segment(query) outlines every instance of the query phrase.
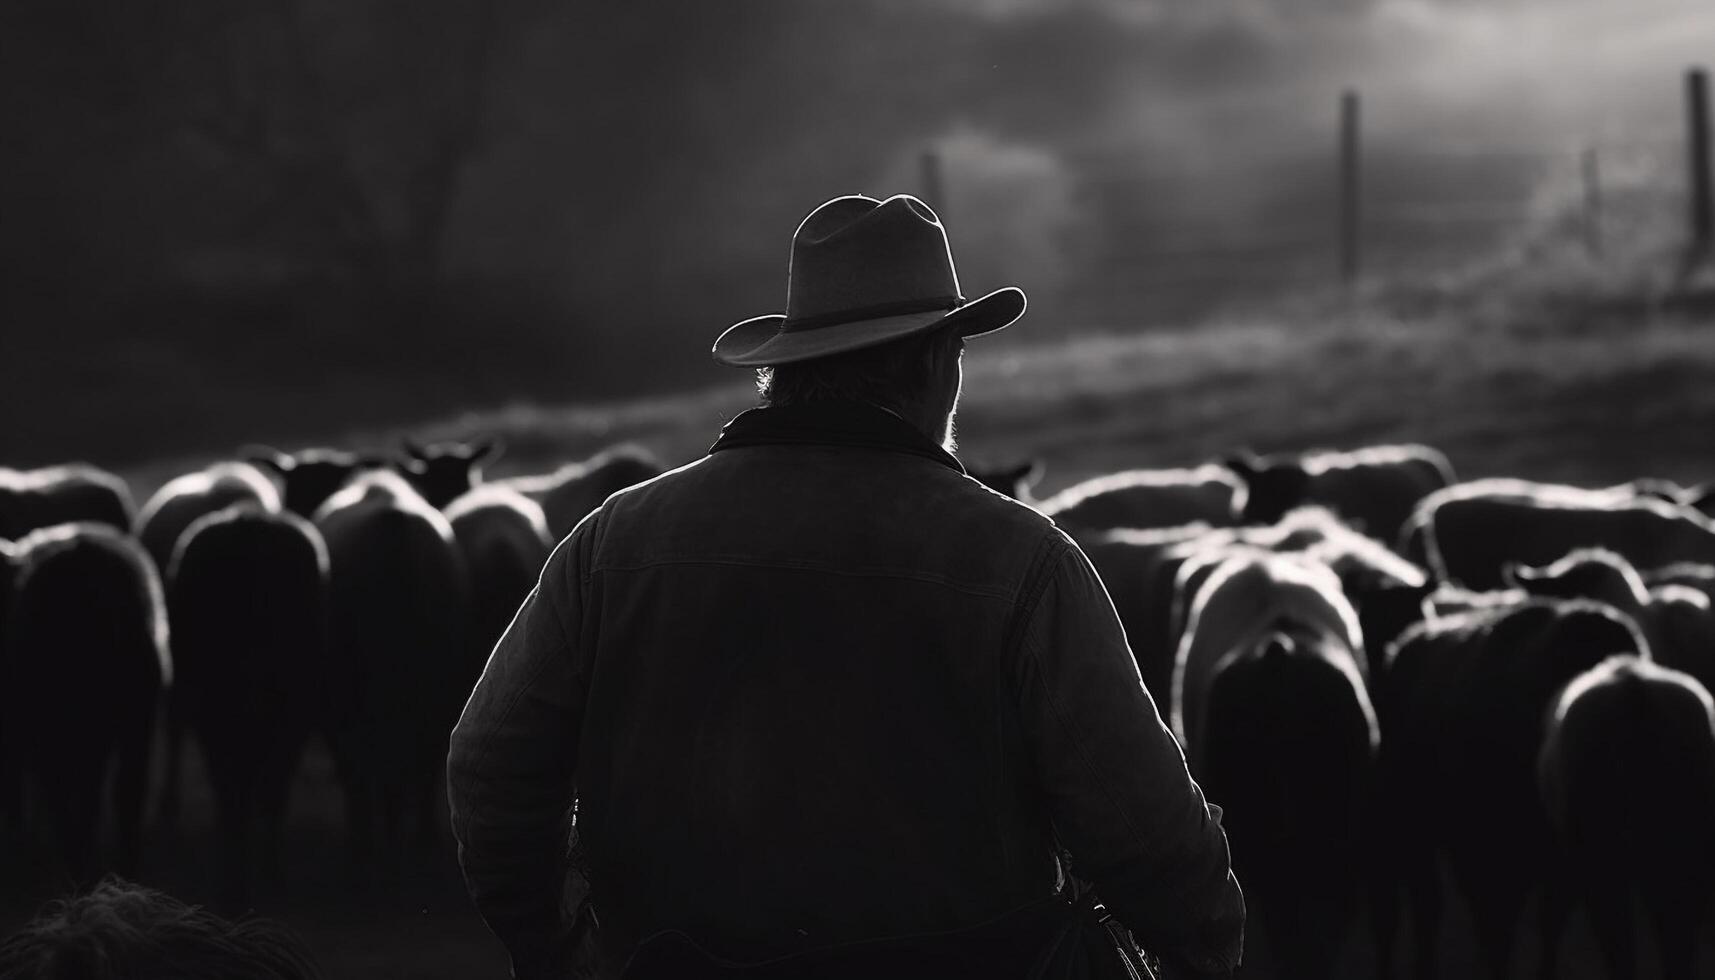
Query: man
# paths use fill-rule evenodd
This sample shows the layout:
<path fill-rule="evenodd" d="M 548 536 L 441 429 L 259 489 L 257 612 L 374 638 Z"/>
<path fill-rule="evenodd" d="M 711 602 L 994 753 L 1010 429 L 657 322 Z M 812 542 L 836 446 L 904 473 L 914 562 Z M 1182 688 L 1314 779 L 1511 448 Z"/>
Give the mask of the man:
<path fill-rule="evenodd" d="M 706 458 L 612 496 L 559 546 L 492 657 L 452 737 L 448 783 L 462 866 L 476 905 L 511 952 L 517 976 L 553 975 L 568 931 L 559 910 L 568 814 L 574 804 L 600 958 L 614 974 L 644 939 L 675 937 L 727 962 L 764 961 L 888 937 L 942 935 L 997 921 L 1010 943 L 987 976 L 1023 975 L 1030 956 L 1029 914 L 1057 891 L 1058 851 L 1147 947 L 1190 974 L 1229 973 L 1239 958 L 1244 910 L 1216 808 L 1206 805 L 1142 683 L 1110 601 L 1086 557 L 1048 519 L 970 480 L 950 451 L 964 340 L 1005 327 L 1024 312 L 1024 294 L 1011 287 L 965 302 L 939 220 L 916 198 L 844 196 L 818 207 L 796 230 L 785 314 L 739 322 L 718 338 L 713 355 L 723 364 L 758 369 L 763 406 L 731 421 Z"/>

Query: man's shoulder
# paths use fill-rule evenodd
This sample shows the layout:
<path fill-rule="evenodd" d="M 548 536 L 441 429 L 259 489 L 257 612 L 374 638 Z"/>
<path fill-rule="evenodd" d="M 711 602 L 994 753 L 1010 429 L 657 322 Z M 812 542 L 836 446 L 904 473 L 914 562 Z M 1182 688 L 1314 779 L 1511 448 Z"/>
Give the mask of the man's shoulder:
<path fill-rule="evenodd" d="M 797 449 L 766 447 L 715 453 L 612 496 L 600 516 L 621 539 L 654 550 L 648 539 L 678 538 L 706 543 L 737 535 L 757 543 L 764 537 L 778 545 L 817 550 L 807 537 L 826 542 L 840 554 L 881 550 L 881 538 L 895 542 L 902 556 L 964 568 L 980 576 L 1017 574 L 1065 538 L 1051 520 L 1032 508 L 987 487 L 953 467 L 908 454 L 805 453 Z"/>

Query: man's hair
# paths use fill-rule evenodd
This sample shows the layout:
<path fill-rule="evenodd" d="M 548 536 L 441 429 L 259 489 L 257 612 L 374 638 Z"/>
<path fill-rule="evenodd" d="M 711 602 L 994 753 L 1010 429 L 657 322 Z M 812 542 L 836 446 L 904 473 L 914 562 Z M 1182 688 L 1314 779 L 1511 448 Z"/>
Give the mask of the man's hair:
<path fill-rule="evenodd" d="M 846 353 L 758 369 L 757 384 L 761 404 L 770 408 L 826 401 L 859 401 L 875 403 L 902 413 L 915 409 L 934 387 L 937 366 L 943 357 L 957 357 L 964 339 L 955 329 L 941 329 Z"/>
<path fill-rule="evenodd" d="M 283 927 L 266 919 L 252 918 L 231 921 L 153 890 L 110 876 L 86 894 L 50 903 L 37 918 L 0 944 L 0 980 L 119 980 L 143 977 L 169 977 L 188 980 L 315 980 L 322 974 L 298 938 Z"/>

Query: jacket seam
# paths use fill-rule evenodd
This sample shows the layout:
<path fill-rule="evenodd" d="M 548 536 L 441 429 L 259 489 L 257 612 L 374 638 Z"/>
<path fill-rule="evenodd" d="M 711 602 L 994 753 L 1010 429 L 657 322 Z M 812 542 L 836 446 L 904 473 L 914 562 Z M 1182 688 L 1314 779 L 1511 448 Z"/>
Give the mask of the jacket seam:
<path fill-rule="evenodd" d="M 1044 540 L 1024 579 L 1024 588 L 1019 597 L 1019 606 L 1023 614 L 1015 623 L 1012 633 L 1022 636 L 1028 634 L 1028 624 L 1035 614 L 1042 598 L 1054 577 L 1045 570 L 1062 555 L 1069 544 L 1056 527 L 1051 526 L 1043 535 Z M 1014 635 L 1007 635 L 1006 642 L 1010 646 L 1014 639 Z"/>
<path fill-rule="evenodd" d="M 466 769 L 481 770 L 493 748 L 493 732 L 502 727 L 512 712 L 534 686 L 548 666 L 545 660 L 536 664 L 523 684 L 516 689 L 494 721 L 483 726 L 486 730 L 479 743 L 478 753 Z M 480 804 L 467 808 L 464 820 L 454 821 L 468 832 L 472 823 L 478 823 L 478 814 L 486 814 L 489 808 Z"/>
<path fill-rule="evenodd" d="M 1016 652 L 1021 645 L 1021 636 L 1028 631 L 1028 624 L 1047 589 L 1051 576 L 1043 573 L 1053 558 L 1063 552 L 1064 537 L 1051 528 L 1045 532 L 1023 580 L 1023 586 L 1015 605 L 1018 614 L 1013 616 L 1002 639 L 1000 665 L 997 675 L 997 686 L 1013 704 L 1015 713 L 1021 692 L 1014 686 L 1016 676 L 1011 665 L 1015 662 Z M 998 714 L 995 734 L 999 762 L 990 787 L 991 798 L 998 799 L 1005 794 L 1006 748 L 1006 730 Z M 1010 847 L 1006 852 L 1010 860 L 1014 856 Z M 1028 756 L 1024 764 L 1029 765 Z"/>
<path fill-rule="evenodd" d="M 1142 832 L 1127 809 L 1121 803 L 1107 780 L 1102 778 L 1099 769 L 1090 755 L 1083 734 L 1063 708 L 1051 687 L 1046 682 L 1038 648 L 1029 631 L 1024 629 L 1021 647 L 1025 655 L 1030 657 L 1035 668 L 1036 679 L 1056 720 L 1072 740 L 1080 760 L 1114 811 L 1118 814 L 1133 838 L 1148 850 L 1153 840 Z"/>

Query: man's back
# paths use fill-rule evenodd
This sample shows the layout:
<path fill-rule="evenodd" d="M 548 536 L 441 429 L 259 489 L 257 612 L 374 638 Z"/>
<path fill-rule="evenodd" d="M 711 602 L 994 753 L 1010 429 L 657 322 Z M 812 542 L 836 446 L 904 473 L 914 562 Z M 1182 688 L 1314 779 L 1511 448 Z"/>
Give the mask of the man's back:
<path fill-rule="evenodd" d="M 1052 894 L 1056 873 L 1047 815 L 1035 788 L 1017 709 L 1019 629 L 1064 538 L 1044 517 L 985 489 L 945 461 L 915 451 L 902 422 L 862 406 L 773 410 L 821 433 L 818 445 L 784 442 L 788 419 L 765 420 L 706 459 L 611 499 L 592 525 L 587 610 L 598 625 L 579 763 L 580 837 L 590 851 L 597 912 L 647 931 L 675 926 L 746 953 L 769 953 L 866 937 L 955 928 Z M 894 435 L 896 446 L 853 444 Z"/>

